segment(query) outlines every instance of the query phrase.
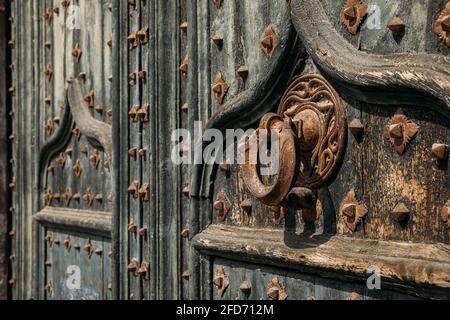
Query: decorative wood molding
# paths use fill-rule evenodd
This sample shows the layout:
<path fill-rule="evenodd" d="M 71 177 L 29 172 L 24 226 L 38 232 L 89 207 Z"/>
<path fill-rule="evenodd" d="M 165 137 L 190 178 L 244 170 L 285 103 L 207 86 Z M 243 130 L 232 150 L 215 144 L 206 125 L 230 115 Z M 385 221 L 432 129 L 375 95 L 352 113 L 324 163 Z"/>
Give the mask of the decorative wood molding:
<path fill-rule="evenodd" d="M 318 275 L 350 281 L 366 281 L 367 277 L 366 270 L 371 266 L 376 266 L 380 268 L 383 288 L 399 288 L 403 291 L 417 296 L 437 299 L 450 297 L 450 276 L 448 272 L 450 268 L 450 246 L 445 244 L 433 244 L 411 243 L 357 239 L 338 236 L 324 236 L 320 235 L 312 237 L 304 236 L 293 233 L 270 229 L 259 229 L 218 225 L 212 225 L 191 240 L 195 248 L 205 254 L 254 263 L 288 268 Z"/>
<path fill-rule="evenodd" d="M 273 53 L 271 66 L 258 82 L 253 86 L 239 94 L 226 103 L 213 115 L 205 126 L 205 130 L 213 128 L 221 130 L 236 128 L 245 128 L 257 122 L 266 113 L 274 108 L 277 104 L 289 82 L 299 63 L 303 63 L 303 59 L 304 53 L 301 47 L 295 31 L 289 18 L 287 9 L 286 24 L 282 27 L 279 37 L 278 49 Z M 191 181 L 191 196 L 208 198 L 211 194 L 211 183 L 215 170 L 215 166 L 199 165 L 194 166 Z M 202 150 L 206 145 L 201 142 L 196 142 L 203 144 Z"/>
<path fill-rule="evenodd" d="M 103 212 L 96 212 L 84 210 L 68 209 L 64 209 L 51 207 L 47 207 L 33 216 L 36 221 L 43 225 L 53 227 L 64 229 L 74 230 L 85 233 L 90 234 L 98 235 L 99 233 L 107 237 L 111 237 L 112 225 L 112 217 L 111 213 Z"/>
<path fill-rule="evenodd" d="M 291 0 L 291 15 L 293 23 L 308 52 L 320 70 L 331 78 L 341 92 L 345 92 L 364 102 L 380 104 L 399 104 L 422 105 L 433 109 L 450 119 L 450 58 L 442 55 L 418 53 L 410 53 L 379 55 L 366 53 L 358 50 L 347 41 L 336 30 L 326 13 L 320 1 L 312 0 Z"/>
<path fill-rule="evenodd" d="M 102 149 L 108 156 L 111 156 L 112 146 L 112 130 L 111 125 L 104 123 L 93 118 L 88 109 L 82 94 L 82 90 L 78 80 L 74 79 L 67 89 L 67 98 L 75 123 L 80 130 L 96 148 Z"/>

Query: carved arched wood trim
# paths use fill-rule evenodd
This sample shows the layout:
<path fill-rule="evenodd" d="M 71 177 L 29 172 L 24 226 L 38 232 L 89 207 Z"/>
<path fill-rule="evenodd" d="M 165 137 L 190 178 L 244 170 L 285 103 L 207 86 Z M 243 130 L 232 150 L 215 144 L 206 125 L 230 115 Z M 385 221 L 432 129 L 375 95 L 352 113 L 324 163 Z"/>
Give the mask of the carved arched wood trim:
<path fill-rule="evenodd" d="M 357 50 L 337 32 L 325 12 L 320 1 L 314 0 L 291 0 L 291 15 L 293 23 L 307 50 L 319 69 L 331 79 L 341 92 L 347 92 L 363 102 L 381 104 L 403 104 L 422 105 L 433 109 L 450 119 L 450 58 L 441 55 L 418 53 L 409 53 L 382 55 L 370 54 Z"/>

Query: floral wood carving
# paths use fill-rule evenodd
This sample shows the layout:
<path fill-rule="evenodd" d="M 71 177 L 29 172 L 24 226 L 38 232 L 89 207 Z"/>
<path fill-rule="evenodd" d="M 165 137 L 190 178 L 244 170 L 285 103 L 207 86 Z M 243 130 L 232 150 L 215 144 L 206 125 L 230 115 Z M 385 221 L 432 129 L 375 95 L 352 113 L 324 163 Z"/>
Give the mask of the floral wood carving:
<path fill-rule="evenodd" d="M 353 232 L 355 231 L 358 224 L 363 218 L 367 213 L 367 209 L 364 205 L 359 203 L 356 198 L 354 191 L 350 191 L 347 195 L 342 202 L 340 206 L 339 211 L 340 215 L 344 222 L 347 227 Z"/>
<path fill-rule="evenodd" d="M 389 140 L 394 147 L 398 154 L 402 155 L 405 151 L 406 147 L 412 138 L 417 134 L 418 130 L 418 126 L 404 115 L 401 111 L 397 111 L 397 112 L 394 116 L 389 122 L 384 129 L 384 134 L 385 138 Z"/>
<path fill-rule="evenodd" d="M 341 22 L 345 25 L 348 31 L 353 34 L 356 34 L 361 23 L 367 13 L 368 7 L 365 3 L 364 5 L 361 0 L 347 0 L 344 8 L 342 9 L 340 17 Z"/>
<path fill-rule="evenodd" d="M 435 23 L 434 30 L 448 47 L 450 47 L 450 0 L 446 5 L 444 9 L 443 9 Z"/>

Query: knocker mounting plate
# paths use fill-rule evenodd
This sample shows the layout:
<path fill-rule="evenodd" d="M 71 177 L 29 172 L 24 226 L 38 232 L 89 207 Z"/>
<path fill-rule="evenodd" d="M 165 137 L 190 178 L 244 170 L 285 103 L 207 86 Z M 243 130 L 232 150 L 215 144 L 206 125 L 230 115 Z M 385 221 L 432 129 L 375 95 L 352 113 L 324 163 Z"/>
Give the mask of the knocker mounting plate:
<path fill-rule="evenodd" d="M 249 191 L 264 204 L 271 206 L 289 206 L 298 209 L 307 209 L 315 206 L 316 190 L 326 182 L 334 173 L 344 153 L 346 143 L 347 127 L 344 111 L 339 95 L 323 77 L 317 74 L 309 74 L 295 79 L 288 88 L 281 100 L 277 114 L 271 113 L 266 114 L 261 120 L 259 128 L 268 130 L 277 129 L 279 133 L 279 171 L 274 183 L 268 186 L 262 183 L 257 170 L 257 165 L 250 164 L 246 155 L 246 162 L 242 167 L 243 178 Z"/>

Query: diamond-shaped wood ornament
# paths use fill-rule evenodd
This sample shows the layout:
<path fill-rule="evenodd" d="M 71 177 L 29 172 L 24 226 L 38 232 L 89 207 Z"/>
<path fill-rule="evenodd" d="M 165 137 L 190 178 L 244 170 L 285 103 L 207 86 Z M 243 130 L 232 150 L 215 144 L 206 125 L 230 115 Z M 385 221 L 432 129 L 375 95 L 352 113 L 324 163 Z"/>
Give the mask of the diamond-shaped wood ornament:
<path fill-rule="evenodd" d="M 397 111 L 397 113 L 390 120 L 384 129 L 384 135 L 394 147 L 398 154 L 402 155 L 405 151 L 407 146 L 413 137 L 417 134 L 419 127 L 402 113 L 401 111 Z"/>
<path fill-rule="evenodd" d="M 277 47 L 279 43 L 279 37 L 274 30 L 271 24 L 264 30 L 264 33 L 260 43 L 260 47 L 261 49 L 267 57 L 267 58 L 271 59 L 275 50 Z"/>
<path fill-rule="evenodd" d="M 365 205 L 359 203 L 356 198 L 355 192 L 352 189 L 347 195 L 342 202 L 340 206 L 339 212 L 341 217 L 348 229 L 353 232 L 356 230 L 357 226 L 367 213 L 368 211 Z"/>

